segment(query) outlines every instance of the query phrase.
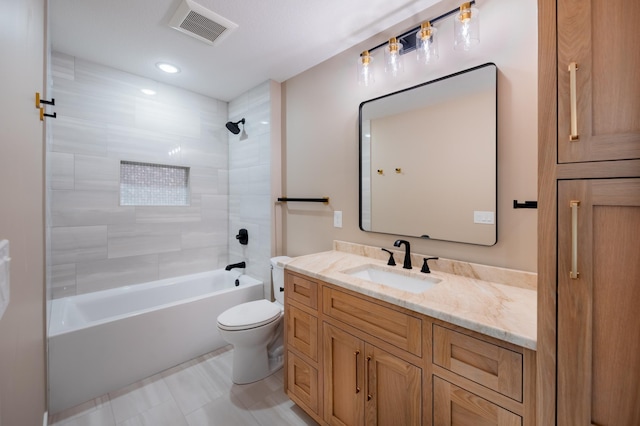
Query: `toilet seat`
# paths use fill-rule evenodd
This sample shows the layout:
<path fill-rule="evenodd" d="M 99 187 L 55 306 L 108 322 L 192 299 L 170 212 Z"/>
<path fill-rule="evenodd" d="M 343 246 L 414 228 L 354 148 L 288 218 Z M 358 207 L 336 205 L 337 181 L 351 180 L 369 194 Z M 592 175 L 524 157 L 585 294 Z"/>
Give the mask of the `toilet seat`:
<path fill-rule="evenodd" d="M 219 328 L 230 331 L 239 330 L 245 330 L 259 327 L 270 323 L 280 318 L 283 309 L 278 305 L 267 300 L 263 299 L 261 300 L 247 302 L 233 307 L 225 311 L 218 316 L 217 320 Z"/>

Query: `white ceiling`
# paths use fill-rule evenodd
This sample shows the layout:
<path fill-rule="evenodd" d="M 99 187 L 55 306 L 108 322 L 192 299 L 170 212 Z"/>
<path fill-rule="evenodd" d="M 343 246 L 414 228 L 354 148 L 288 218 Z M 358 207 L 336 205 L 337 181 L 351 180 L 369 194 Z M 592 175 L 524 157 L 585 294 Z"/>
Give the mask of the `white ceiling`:
<path fill-rule="evenodd" d="M 227 101 L 269 79 L 282 82 L 367 39 L 435 4 L 437 0 L 196 0 L 201 5 L 237 24 L 238 28 L 218 43 L 212 46 L 170 28 L 167 24 L 182 0 L 49 0 L 51 42 L 53 50 L 68 54 Z M 179 66 L 182 70 L 179 74 L 167 75 L 157 70 L 155 64 L 160 61 L 167 61 Z"/>

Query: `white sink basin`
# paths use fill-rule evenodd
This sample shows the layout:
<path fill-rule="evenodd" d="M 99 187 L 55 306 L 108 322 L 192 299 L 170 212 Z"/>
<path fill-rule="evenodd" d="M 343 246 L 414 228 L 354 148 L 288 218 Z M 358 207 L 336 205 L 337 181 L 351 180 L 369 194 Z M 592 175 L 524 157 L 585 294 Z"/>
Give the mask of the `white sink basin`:
<path fill-rule="evenodd" d="M 431 288 L 442 280 L 425 274 L 423 276 L 415 276 L 404 271 L 391 271 L 380 267 L 376 265 L 369 265 L 349 271 L 343 271 L 345 274 L 365 280 L 413 293 L 421 293 Z"/>

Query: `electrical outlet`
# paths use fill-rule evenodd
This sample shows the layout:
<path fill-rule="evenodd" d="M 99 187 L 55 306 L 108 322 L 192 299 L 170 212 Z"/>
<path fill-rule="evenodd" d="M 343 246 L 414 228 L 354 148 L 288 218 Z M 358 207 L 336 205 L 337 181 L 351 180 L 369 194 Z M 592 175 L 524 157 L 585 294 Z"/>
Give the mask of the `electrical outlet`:
<path fill-rule="evenodd" d="M 474 211 L 474 223 L 479 224 L 493 224 L 495 223 L 494 218 L 494 212 L 488 211 Z"/>
<path fill-rule="evenodd" d="M 334 211 L 334 227 L 338 228 L 342 228 L 342 211 Z"/>

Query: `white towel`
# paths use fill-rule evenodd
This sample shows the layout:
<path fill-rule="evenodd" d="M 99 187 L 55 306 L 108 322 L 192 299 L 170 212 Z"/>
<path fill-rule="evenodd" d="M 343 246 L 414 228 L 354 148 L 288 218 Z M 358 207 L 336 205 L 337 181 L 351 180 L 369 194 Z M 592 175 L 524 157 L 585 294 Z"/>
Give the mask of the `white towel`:
<path fill-rule="evenodd" d="M 10 268 L 9 245 L 9 240 L 0 240 L 0 319 L 1 319 L 9 303 L 10 297 Z"/>

